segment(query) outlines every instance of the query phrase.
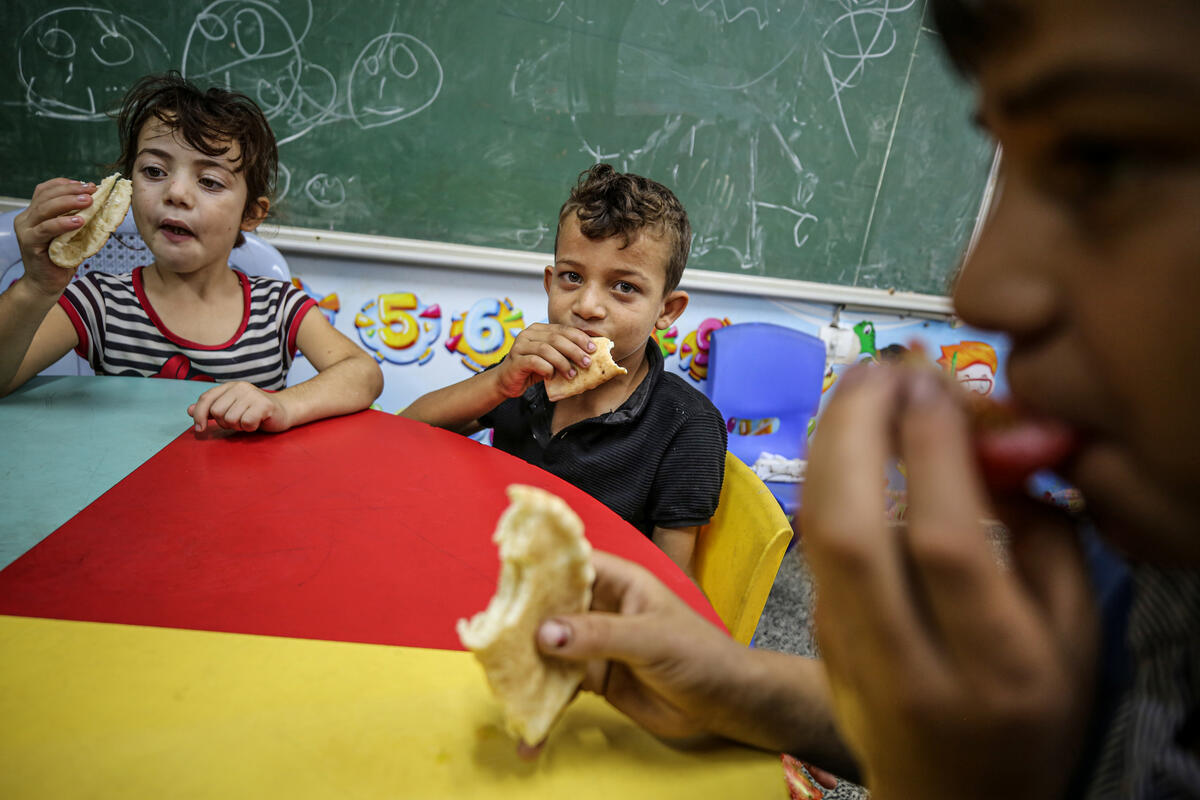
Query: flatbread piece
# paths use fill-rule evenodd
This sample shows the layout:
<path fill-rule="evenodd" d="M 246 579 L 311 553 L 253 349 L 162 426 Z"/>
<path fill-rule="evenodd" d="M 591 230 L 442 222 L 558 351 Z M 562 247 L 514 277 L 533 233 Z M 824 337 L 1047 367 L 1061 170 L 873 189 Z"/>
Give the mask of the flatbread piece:
<path fill-rule="evenodd" d="M 582 393 L 596 387 L 621 374 L 627 374 L 628 370 L 616 364 L 611 354 L 614 343 L 606 337 L 589 337 L 597 345 L 588 367 L 583 370 L 578 370 L 573 378 L 565 378 L 557 372 L 545 382 L 548 399 L 553 402 Z"/>
<path fill-rule="evenodd" d="M 92 204 L 74 214 L 83 218 L 85 222 L 81 227 L 58 236 L 51 243 L 49 249 L 50 260 L 60 267 L 74 269 L 101 249 L 111 234 L 120 224 L 128 211 L 132 194 L 132 185 L 128 179 L 121 179 L 118 172 L 103 179 L 92 196 Z"/>
<path fill-rule="evenodd" d="M 573 696 L 585 673 L 585 665 L 544 657 L 535 646 L 536 627 L 549 615 L 581 613 L 589 608 L 595 573 L 591 563 L 591 547 L 584 535 L 582 521 L 561 498 L 542 489 L 516 484 L 507 487 L 510 504 L 500 517 L 493 538 L 499 548 L 502 565 L 497 590 L 486 609 L 469 619 L 459 619 L 456 630 L 463 645 L 473 652 L 482 665 L 490 687 L 502 706 L 508 731 L 531 745 L 542 741 Z"/>

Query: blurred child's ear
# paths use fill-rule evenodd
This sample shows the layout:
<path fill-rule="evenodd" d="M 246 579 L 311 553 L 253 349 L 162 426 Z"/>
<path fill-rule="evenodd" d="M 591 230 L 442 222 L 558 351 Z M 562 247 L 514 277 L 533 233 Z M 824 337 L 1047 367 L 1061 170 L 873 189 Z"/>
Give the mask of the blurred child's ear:
<path fill-rule="evenodd" d="M 263 196 L 253 201 L 246 210 L 240 226 L 240 230 L 248 232 L 254 230 L 264 221 L 268 214 L 270 205 L 270 201 L 267 197 Z"/>
<path fill-rule="evenodd" d="M 656 329 L 664 330 L 668 329 L 686 309 L 690 298 L 684 290 L 674 290 L 666 295 L 663 299 L 661 311 L 655 325 Z"/>

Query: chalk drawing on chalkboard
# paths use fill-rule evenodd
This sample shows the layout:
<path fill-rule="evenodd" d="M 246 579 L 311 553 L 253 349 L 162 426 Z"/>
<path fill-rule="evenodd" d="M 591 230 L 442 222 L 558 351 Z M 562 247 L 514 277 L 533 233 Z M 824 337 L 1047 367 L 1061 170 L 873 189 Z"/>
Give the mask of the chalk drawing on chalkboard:
<path fill-rule="evenodd" d="M 768 0 L 758 0 L 754 3 L 742 3 L 740 8 L 730 11 L 728 0 L 689 0 L 683 5 L 690 6 L 692 11 L 702 15 L 719 12 L 719 20 L 726 24 L 733 23 L 745 17 L 760 30 L 770 25 L 770 8 Z M 576 20 L 584 24 L 595 24 L 595 20 L 584 17 L 566 0 L 561 0 L 556 4 L 552 2 L 547 4 L 555 9 L 544 18 L 544 22 L 553 22 L 566 10 Z M 667 6 L 671 0 L 654 0 L 660 6 Z M 782 10 L 777 8 L 777 12 Z"/>
<path fill-rule="evenodd" d="M 418 113 L 433 103 L 441 91 L 443 79 L 442 67 L 433 51 L 421 41 L 407 34 L 391 33 L 376 37 L 363 50 L 351 71 L 349 82 L 349 100 L 350 116 L 363 129 L 390 124 Z"/>
<path fill-rule="evenodd" d="M 888 0 L 884 0 L 883 5 L 857 7 L 838 17 L 824 32 L 821 39 L 823 62 L 832 87 L 832 99 L 836 103 L 845 135 L 854 154 L 858 152 L 843 105 L 843 93 L 858 85 L 870 61 L 888 56 L 897 44 L 897 33 L 888 16 L 908 11 L 915 4 L 915 0 L 909 0 L 900 5 L 894 5 Z M 866 31 L 860 28 L 860 22 L 865 22 Z"/>
<path fill-rule="evenodd" d="M 305 185 L 305 195 L 312 202 L 321 208 L 333 208 L 341 205 L 345 202 L 347 194 L 345 184 L 340 177 L 323 173 L 317 173 Z"/>
<path fill-rule="evenodd" d="M 292 173 L 290 168 L 281 160 L 278 163 L 275 189 L 273 202 L 277 203 L 287 196 L 291 186 L 291 179 Z"/>
<path fill-rule="evenodd" d="M 313 18 L 312 0 L 277 7 L 259 0 L 216 0 L 197 14 L 190 27 L 183 52 L 181 70 L 186 77 L 213 79 L 254 98 L 273 125 L 280 145 L 297 140 L 318 126 L 350 120 L 363 129 L 391 124 L 414 115 L 431 106 L 441 91 L 444 72 L 435 53 L 424 43 L 409 34 L 390 32 L 374 37 L 358 53 L 342 88 L 333 70 L 306 57 L 303 45 Z"/>
<path fill-rule="evenodd" d="M 519 247 L 526 250 L 535 250 L 540 247 L 549 232 L 549 228 L 543 223 L 538 223 L 535 227 L 515 230 L 514 236 Z"/>
<path fill-rule="evenodd" d="M 65 7 L 42 14 L 25 29 L 18 41 L 18 76 L 24 91 L 26 104 L 31 112 L 52 118 L 88 121 L 107 120 L 106 112 L 116 104 L 130 83 L 145 73 L 154 71 L 170 60 L 170 54 L 160 39 L 140 23 L 124 15 L 100 8 L 82 7 Z"/>

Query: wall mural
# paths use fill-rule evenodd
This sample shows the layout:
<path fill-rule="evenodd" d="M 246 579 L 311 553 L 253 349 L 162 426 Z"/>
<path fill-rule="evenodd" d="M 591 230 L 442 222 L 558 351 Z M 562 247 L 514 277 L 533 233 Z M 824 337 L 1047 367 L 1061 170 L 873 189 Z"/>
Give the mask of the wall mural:
<path fill-rule="evenodd" d="M 695 382 L 700 383 L 707 377 L 710 340 L 712 331 L 731 324 L 730 318 L 707 318 L 701 322 L 697 329 L 690 332 L 679 346 L 679 363 L 678 368 L 683 371 Z"/>
<path fill-rule="evenodd" d="M 437 304 L 425 305 L 412 292 L 396 292 L 382 295 L 366 301 L 354 319 L 361 343 L 381 364 L 385 361 L 395 365 L 426 364 L 433 358 L 435 344 L 441 335 L 441 310 Z"/>

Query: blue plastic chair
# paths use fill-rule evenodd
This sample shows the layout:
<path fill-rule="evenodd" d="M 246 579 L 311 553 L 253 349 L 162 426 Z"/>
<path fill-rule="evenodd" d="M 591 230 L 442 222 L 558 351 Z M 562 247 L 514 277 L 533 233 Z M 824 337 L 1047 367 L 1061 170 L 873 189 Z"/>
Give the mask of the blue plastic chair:
<path fill-rule="evenodd" d="M 103 248 L 79 268 L 78 275 L 93 271 L 118 274 L 132 271 L 135 267 L 148 265 L 154 258 L 137 232 L 131 209 Z M 232 250 L 229 261 L 230 265 L 253 277 L 266 277 L 290 282 L 291 278 L 286 261 L 278 249 L 253 233 L 245 233 L 245 244 Z M 13 221 L 21 209 L 0 214 L 0 292 L 4 291 L 24 273 L 13 225 Z M 41 375 L 93 375 L 86 361 L 74 353 L 70 353 L 43 371 Z"/>
<path fill-rule="evenodd" d="M 753 465 L 763 451 L 790 458 L 806 458 L 808 424 L 819 408 L 826 362 L 826 346 L 819 338 L 794 329 L 769 323 L 741 323 L 713 330 L 710 340 L 706 392 L 726 421 L 729 432 L 728 450 L 748 465 Z M 765 482 L 789 517 L 796 513 L 800 483 Z M 778 426 L 770 433 L 742 435 L 738 421 L 778 419 Z"/>

